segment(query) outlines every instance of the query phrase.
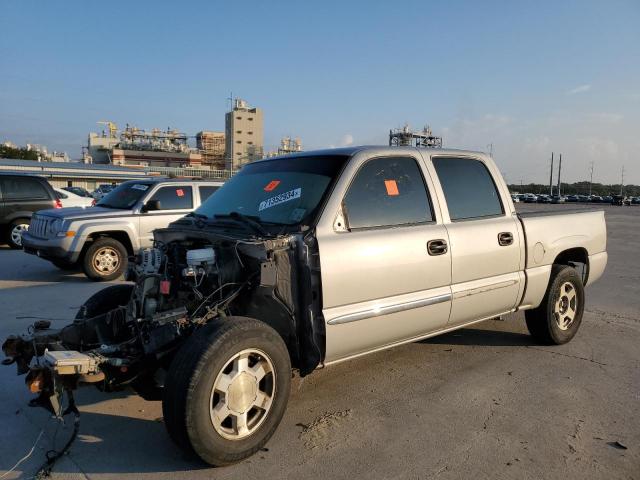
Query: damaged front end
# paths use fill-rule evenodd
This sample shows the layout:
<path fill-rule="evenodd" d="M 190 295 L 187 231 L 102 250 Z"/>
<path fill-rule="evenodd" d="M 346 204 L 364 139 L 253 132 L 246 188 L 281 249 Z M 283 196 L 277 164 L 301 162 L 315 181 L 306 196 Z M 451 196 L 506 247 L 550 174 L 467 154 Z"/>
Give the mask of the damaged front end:
<path fill-rule="evenodd" d="M 35 322 L 26 334 L 9 336 L 2 346 L 5 365 L 16 364 L 19 375 L 26 374 L 26 383 L 31 392 L 38 395 L 31 403 L 46 407 L 57 416 L 62 415 L 62 395 L 84 384 L 92 384 L 105 391 L 117 390 L 129 385 L 137 389 L 143 386 L 161 387 L 163 372 L 169 369 L 172 358 L 188 337 L 204 325 L 216 319 L 232 316 L 249 316 L 268 323 L 281 335 L 288 347 L 292 363 L 303 376 L 316 368 L 324 356 L 324 332 L 320 312 L 320 286 L 317 250 L 314 235 L 300 233 L 262 238 L 241 238 L 227 233 L 195 227 L 191 221 L 178 226 L 156 230 L 154 248 L 142 250 L 130 268 L 129 279 L 136 283 L 114 285 L 101 290 L 84 304 L 73 322 L 59 329 L 53 328 L 48 320 Z"/>

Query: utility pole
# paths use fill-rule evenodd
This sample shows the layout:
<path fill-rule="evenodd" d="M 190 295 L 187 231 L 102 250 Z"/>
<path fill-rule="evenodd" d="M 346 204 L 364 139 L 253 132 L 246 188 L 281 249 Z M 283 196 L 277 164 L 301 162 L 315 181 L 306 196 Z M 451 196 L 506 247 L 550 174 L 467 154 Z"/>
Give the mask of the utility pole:
<path fill-rule="evenodd" d="M 593 178 L 594 166 L 594 162 L 592 161 L 590 165 L 590 177 L 589 192 L 589 196 L 593 195 L 592 194 L 592 186 Z"/>
<path fill-rule="evenodd" d="M 624 194 L 624 164 L 622 167 L 621 176 L 621 180 L 620 195 L 623 196 Z"/>
<path fill-rule="evenodd" d="M 561 195 L 561 172 L 562 158 L 562 154 L 560 154 L 559 157 L 558 175 L 558 179 L 557 194 L 559 198 Z"/>
<path fill-rule="evenodd" d="M 551 160 L 550 175 L 550 195 L 553 196 L 553 178 L 554 158 L 554 152 L 552 152 Z"/>

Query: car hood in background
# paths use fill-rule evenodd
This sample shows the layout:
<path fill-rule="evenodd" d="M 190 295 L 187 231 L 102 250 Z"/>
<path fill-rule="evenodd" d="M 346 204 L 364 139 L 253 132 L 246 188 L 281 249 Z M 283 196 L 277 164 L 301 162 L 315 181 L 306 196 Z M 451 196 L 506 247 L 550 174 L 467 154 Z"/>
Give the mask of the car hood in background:
<path fill-rule="evenodd" d="M 69 207 L 57 209 L 50 209 L 38 211 L 36 215 L 68 219 L 96 218 L 114 216 L 124 216 L 133 214 L 133 210 L 129 209 L 118 209 L 106 208 L 98 206 L 90 207 Z"/>

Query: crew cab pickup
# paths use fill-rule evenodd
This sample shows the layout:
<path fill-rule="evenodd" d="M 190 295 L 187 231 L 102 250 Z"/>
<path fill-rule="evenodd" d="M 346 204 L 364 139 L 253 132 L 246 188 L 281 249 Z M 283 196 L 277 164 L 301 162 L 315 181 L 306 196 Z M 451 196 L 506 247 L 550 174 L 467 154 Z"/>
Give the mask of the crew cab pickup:
<path fill-rule="evenodd" d="M 94 208 L 69 208 L 42 210 L 33 215 L 28 231 L 22 234 L 22 245 L 25 252 L 39 256 L 50 261 L 59 268 L 70 271 L 80 264 L 88 278 L 97 281 L 106 281 L 118 278 L 126 271 L 128 258 L 141 248 L 153 246 L 153 229 L 166 226 L 173 221 L 193 211 L 224 183 L 217 181 L 174 180 L 164 178 L 124 182 L 101 198 Z"/>
<path fill-rule="evenodd" d="M 408 342 L 434 336 L 518 310 L 524 310 L 528 329 L 539 343 L 562 345 L 578 332 L 586 300 L 584 287 L 600 279 L 607 261 L 604 212 L 590 211 L 518 214 L 499 171 L 491 158 L 479 152 L 401 147 L 356 147 L 287 155 L 248 164 L 191 215 L 154 232 L 154 247 L 141 251 L 131 273 L 136 285 L 122 284 L 106 288 L 87 300 L 72 324 L 57 330 L 47 322 L 36 323 L 29 334 L 9 337 L 2 347 L 10 363 L 17 363 L 19 373 L 28 373 L 27 383 L 39 402 L 60 416 L 64 392 L 72 403 L 72 391 L 80 384 L 93 383 L 108 391 L 130 384 L 141 393 L 162 387 L 164 423 L 175 442 L 214 466 L 237 462 L 261 449 L 280 423 L 288 400 L 292 368 L 302 377 L 322 367 Z"/>

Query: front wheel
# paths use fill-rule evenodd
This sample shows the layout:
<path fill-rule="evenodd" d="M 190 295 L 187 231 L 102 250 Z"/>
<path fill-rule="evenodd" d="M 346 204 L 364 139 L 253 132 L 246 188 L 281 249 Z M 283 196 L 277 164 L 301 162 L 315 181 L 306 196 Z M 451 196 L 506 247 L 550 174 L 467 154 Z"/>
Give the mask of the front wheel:
<path fill-rule="evenodd" d="M 574 337 L 578 330 L 583 316 L 585 295 L 582 281 L 576 270 L 570 266 L 560 265 L 554 265 L 551 272 L 550 282 L 546 293 L 540 306 L 535 309 L 525 311 L 526 325 L 532 336 L 540 343 L 561 345 L 568 342 Z"/>
<path fill-rule="evenodd" d="M 165 382 L 163 408 L 165 424 L 172 439 L 182 447 L 195 453 L 204 461 L 215 466 L 231 464 L 249 457 L 261 448 L 274 433 L 285 411 L 289 394 L 291 375 L 290 360 L 286 345 L 278 333 L 263 322 L 245 317 L 229 317 L 224 320 L 217 320 L 195 332 L 179 351 L 172 362 Z"/>
<path fill-rule="evenodd" d="M 7 241 L 9 246 L 13 249 L 22 249 L 22 233 L 28 230 L 30 223 L 30 219 L 26 218 L 14 220 L 9 226 L 8 237 Z"/>
<path fill-rule="evenodd" d="M 95 281 L 108 281 L 117 279 L 126 271 L 128 260 L 127 250 L 121 242 L 109 237 L 103 237 L 95 240 L 85 252 L 83 260 L 83 269 L 86 275 L 91 279 Z"/>

